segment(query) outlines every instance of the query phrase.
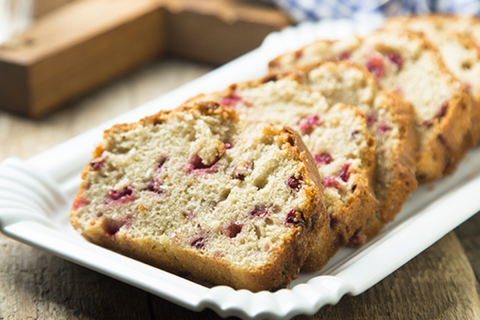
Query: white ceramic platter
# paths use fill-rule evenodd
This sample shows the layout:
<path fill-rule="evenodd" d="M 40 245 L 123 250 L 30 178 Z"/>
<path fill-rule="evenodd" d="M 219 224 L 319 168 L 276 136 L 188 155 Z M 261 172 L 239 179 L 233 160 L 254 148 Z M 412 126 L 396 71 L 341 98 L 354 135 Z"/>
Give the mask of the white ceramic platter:
<path fill-rule="evenodd" d="M 76 233 L 70 225 L 68 219 L 69 208 L 77 191 L 82 168 L 90 159 L 93 148 L 101 139 L 103 130 L 118 122 L 132 122 L 163 109 L 171 109 L 198 93 L 223 89 L 234 82 L 258 78 L 266 74 L 268 61 L 283 52 L 296 49 L 316 39 L 323 38 L 335 39 L 351 35 L 354 31 L 361 34 L 367 33 L 379 25 L 381 21 L 325 21 L 319 24 L 304 24 L 269 36 L 261 47 L 218 69 L 147 104 L 123 115 L 26 161 L 12 158 L 5 160 L 0 166 L 0 231 L 10 237 L 135 286 L 192 310 L 214 309 L 221 317 L 234 316 L 246 319 L 288 319 L 299 314 L 313 315 L 325 304 L 336 304 L 344 294 L 357 295 L 371 287 L 480 210 L 480 149 L 471 150 L 455 175 L 437 182 L 429 187 L 422 187 L 412 196 L 395 222 L 390 225 L 378 236 L 359 249 L 342 249 L 321 272 L 310 274 L 303 273 L 288 288 L 274 293 L 268 292 L 253 293 L 245 290 L 236 291 L 226 286 L 212 287 L 196 283 L 123 256 L 87 242 Z"/>

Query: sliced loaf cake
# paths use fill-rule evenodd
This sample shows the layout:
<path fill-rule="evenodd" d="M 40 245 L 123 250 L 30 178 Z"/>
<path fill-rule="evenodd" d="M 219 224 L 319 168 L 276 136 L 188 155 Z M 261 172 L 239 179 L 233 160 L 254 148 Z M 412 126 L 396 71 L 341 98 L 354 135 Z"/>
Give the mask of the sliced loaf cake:
<path fill-rule="evenodd" d="M 105 132 L 103 141 L 94 152 L 93 159 L 83 172 L 81 187 L 71 211 L 71 223 L 85 238 L 95 243 L 178 274 L 189 275 L 195 279 L 254 291 L 273 290 L 287 286 L 296 275 L 315 242 L 322 238 L 325 260 L 335 244 L 331 243 L 330 219 L 324 207 L 321 181 L 313 159 L 297 133 L 287 128 L 280 130 L 271 126 L 255 129 L 243 127 L 232 110 L 226 110 L 213 103 L 204 103 L 193 107 L 161 112 L 132 124 L 117 125 Z"/>
<path fill-rule="evenodd" d="M 480 39 L 475 40 L 474 33 L 479 37 L 480 25 L 477 19 L 471 18 L 447 15 L 425 15 L 423 16 L 417 16 L 399 17 L 388 19 L 384 28 L 388 30 L 409 30 L 423 33 L 431 43 L 437 47 L 447 67 L 459 80 L 463 82 L 471 96 L 473 102 L 471 120 L 472 124 L 471 135 L 471 139 L 465 140 L 464 153 L 472 146 L 480 143 Z"/>
<path fill-rule="evenodd" d="M 353 38 L 347 40 L 335 41 L 320 40 L 297 51 L 284 54 L 271 61 L 269 65 L 271 72 L 283 71 L 328 58 L 333 59 L 354 61 L 364 65 L 375 78 L 380 87 L 401 93 L 414 107 L 416 128 L 420 135 L 420 144 L 417 156 L 417 180 L 422 183 L 435 180 L 455 167 L 463 153 L 464 141 L 470 135 L 472 109 L 471 100 L 467 93 L 465 86 L 452 75 L 445 66 L 437 50 L 420 34 L 407 31 L 393 32 L 379 31 L 363 39 Z"/>
<path fill-rule="evenodd" d="M 375 79 L 367 70 L 358 64 L 347 61 L 336 62 L 332 61 L 325 61 L 296 70 L 303 78 L 305 83 L 313 89 L 321 91 L 331 105 L 342 103 L 354 106 L 366 114 L 369 128 L 372 135 L 376 140 L 376 168 L 375 193 L 381 207 L 374 216 L 370 217 L 366 224 L 356 232 L 350 241 L 353 245 L 362 244 L 365 240 L 377 234 L 385 224 L 394 220 L 411 193 L 415 192 L 417 185 L 415 174 L 415 157 L 419 139 L 414 127 L 414 108 L 395 92 L 378 89 Z"/>
<path fill-rule="evenodd" d="M 293 74 L 283 77 L 268 77 L 260 80 L 236 84 L 223 91 L 199 96 L 190 100 L 186 105 L 203 101 L 214 101 L 223 106 L 237 110 L 240 118 L 251 126 L 262 126 L 269 123 L 280 126 L 288 125 L 300 132 L 305 143 L 312 153 L 320 173 L 324 190 L 326 207 L 330 217 L 330 226 L 335 232 L 336 249 L 345 244 L 378 208 L 378 202 L 373 193 L 375 166 L 375 142 L 369 132 L 365 115 L 354 107 L 343 105 L 330 106 L 320 92 L 310 89 L 302 83 L 300 78 Z M 321 269 L 326 264 L 324 239 L 319 238 L 304 266 L 304 270 L 313 271 Z"/>

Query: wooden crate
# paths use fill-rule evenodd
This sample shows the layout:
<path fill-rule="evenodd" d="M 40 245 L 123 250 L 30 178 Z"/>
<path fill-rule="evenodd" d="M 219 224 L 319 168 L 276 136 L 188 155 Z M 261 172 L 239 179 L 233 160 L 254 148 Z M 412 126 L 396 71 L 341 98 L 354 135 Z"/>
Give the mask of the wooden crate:
<path fill-rule="evenodd" d="M 172 54 L 216 65 L 225 63 L 257 47 L 268 33 L 283 28 L 291 23 L 281 11 L 255 2 L 243 0 L 93 0 L 38 0 L 41 5 L 36 8 L 35 13 L 38 18 L 31 28 L 21 36 L 0 46 L 0 108 L 34 117 L 39 117 L 88 92 L 116 77 L 162 54 Z"/>

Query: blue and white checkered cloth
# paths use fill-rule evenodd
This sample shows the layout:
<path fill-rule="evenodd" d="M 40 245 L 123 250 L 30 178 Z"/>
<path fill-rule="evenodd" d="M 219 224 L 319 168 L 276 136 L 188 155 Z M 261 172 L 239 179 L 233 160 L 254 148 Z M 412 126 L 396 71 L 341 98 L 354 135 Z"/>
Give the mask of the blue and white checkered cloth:
<path fill-rule="evenodd" d="M 308 20 L 314 21 L 326 18 L 353 18 L 357 15 L 389 16 L 395 14 L 414 13 L 447 12 L 465 14 L 480 14 L 480 0 L 381 0 L 266 0 L 274 3 L 289 14 L 294 21 L 298 22 Z"/>

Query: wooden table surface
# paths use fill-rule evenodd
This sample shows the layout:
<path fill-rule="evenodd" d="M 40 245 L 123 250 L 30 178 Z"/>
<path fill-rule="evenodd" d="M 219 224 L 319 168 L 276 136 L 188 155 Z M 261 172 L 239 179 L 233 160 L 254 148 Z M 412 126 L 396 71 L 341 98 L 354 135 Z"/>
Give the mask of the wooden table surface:
<path fill-rule="evenodd" d="M 0 320 L 17 319 L 221 319 L 209 309 L 199 313 L 190 311 L 126 284 L 12 240 L 0 234 Z M 477 214 L 417 257 L 369 290 L 357 297 L 345 296 L 337 305 L 324 307 L 313 317 L 301 316 L 294 319 L 480 319 L 480 215 Z M 0 111 L 0 161 L 11 156 L 26 159 L 52 147 L 97 125 L 144 103 L 211 70 L 211 66 L 169 58 L 153 62 L 41 120 L 33 120 Z"/>

